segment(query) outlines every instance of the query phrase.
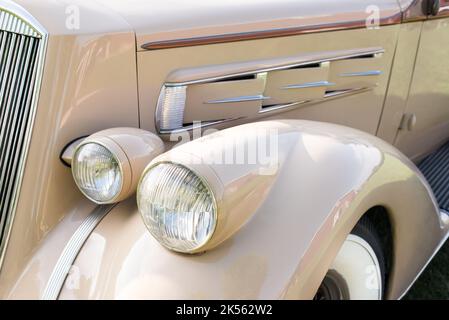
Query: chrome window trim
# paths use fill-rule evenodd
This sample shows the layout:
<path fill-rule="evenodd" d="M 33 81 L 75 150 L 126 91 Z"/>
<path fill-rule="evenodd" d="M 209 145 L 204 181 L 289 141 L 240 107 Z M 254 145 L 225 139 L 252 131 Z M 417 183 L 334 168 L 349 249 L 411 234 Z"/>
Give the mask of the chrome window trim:
<path fill-rule="evenodd" d="M 31 104 L 30 117 L 24 137 L 24 151 L 18 165 L 18 169 L 17 182 L 13 192 L 12 201 L 11 214 L 7 217 L 5 229 L 5 233 L 6 235 L 4 241 L 0 246 L 0 273 L 2 268 L 4 261 L 11 234 L 13 222 L 14 221 L 18 202 L 22 184 L 25 167 L 30 145 L 32 133 L 34 125 L 41 86 L 44 66 L 48 41 L 48 33 L 42 25 L 22 7 L 12 2 L 0 0 L 0 9 L 8 12 L 21 19 L 22 19 L 39 33 L 41 42 L 38 49 L 36 65 L 35 83 L 33 91 L 33 96 Z"/>
<path fill-rule="evenodd" d="M 115 204 L 110 205 L 101 205 L 96 207 L 93 212 L 89 214 L 74 233 L 67 243 L 54 267 L 49 279 L 48 280 L 41 298 L 43 300 L 57 300 L 59 296 L 70 270 L 84 244 L 94 230 L 102 220 L 113 208 Z"/>

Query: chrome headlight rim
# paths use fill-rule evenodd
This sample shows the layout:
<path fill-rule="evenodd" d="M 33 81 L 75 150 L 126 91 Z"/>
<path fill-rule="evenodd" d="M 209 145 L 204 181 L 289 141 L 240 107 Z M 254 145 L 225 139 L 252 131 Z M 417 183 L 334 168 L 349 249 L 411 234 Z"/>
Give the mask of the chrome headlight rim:
<path fill-rule="evenodd" d="M 99 205 L 103 205 L 110 204 L 118 202 L 118 198 L 119 198 L 123 191 L 125 181 L 124 180 L 124 170 L 122 162 L 119 157 L 114 150 L 111 150 L 111 147 L 104 143 L 98 140 L 89 140 L 87 139 L 78 145 L 75 150 L 73 154 L 73 161 L 71 165 L 72 169 L 71 170 L 73 179 L 78 189 L 86 198 L 95 203 Z M 112 198 L 104 201 L 100 201 L 94 198 L 87 194 L 79 184 L 78 180 L 75 176 L 74 169 L 76 156 L 83 146 L 87 145 L 90 144 L 95 144 L 100 146 L 108 150 L 118 165 L 120 174 L 121 175 L 120 184 L 118 191 Z"/>
<path fill-rule="evenodd" d="M 175 252 L 182 254 L 195 254 L 200 253 L 206 251 L 208 246 L 215 235 L 218 228 L 218 216 L 219 218 L 218 208 L 219 208 L 216 195 L 214 190 L 209 182 L 201 175 L 194 169 L 186 165 L 179 162 L 163 160 L 164 161 L 158 161 L 154 163 L 150 163 L 145 169 L 140 177 L 137 189 L 136 196 L 136 201 L 139 213 L 143 223 L 151 235 L 160 245 L 169 250 Z M 168 245 L 160 241 L 151 233 L 151 229 L 146 222 L 139 205 L 139 194 L 141 189 L 141 185 L 147 173 L 156 167 L 163 164 L 174 165 L 182 168 L 190 172 L 197 177 L 200 181 L 207 189 L 212 201 L 213 207 L 213 217 L 214 223 L 212 231 L 210 232 L 201 245 L 196 247 L 189 250 L 180 250 L 177 248 Z"/>

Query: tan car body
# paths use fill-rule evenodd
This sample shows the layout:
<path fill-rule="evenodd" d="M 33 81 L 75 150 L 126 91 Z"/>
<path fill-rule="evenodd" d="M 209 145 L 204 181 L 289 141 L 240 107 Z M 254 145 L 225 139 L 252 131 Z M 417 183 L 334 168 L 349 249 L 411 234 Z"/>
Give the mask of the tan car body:
<path fill-rule="evenodd" d="M 449 229 L 446 215 L 440 213 L 429 186 L 410 159 L 417 161 L 447 141 L 449 120 L 444 101 L 449 98 L 449 75 L 445 73 L 449 26 L 443 9 L 435 21 L 420 14 L 415 1 L 377 0 L 381 28 L 365 29 L 367 2 L 357 0 L 331 1 L 282 1 L 262 2 L 247 0 L 240 4 L 193 1 L 126 1 L 14 1 L 0 0 L 0 8 L 7 9 L 25 18 L 33 16 L 46 33 L 46 52 L 34 125 L 8 245 L 3 257 L 0 276 L 0 298 L 44 299 L 51 288 L 59 298 L 97 299 L 118 298 L 312 298 L 346 236 L 364 213 L 374 207 L 382 206 L 387 210 L 393 229 L 394 258 L 386 298 L 397 299 L 404 294 L 445 239 Z M 70 142 L 105 129 L 120 127 L 140 128 L 158 134 L 156 109 L 163 84 L 194 83 L 185 114 L 193 119 L 206 114 L 196 107 L 205 91 L 215 100 L 213 86 L 200 80 L 236 74 L 267 72 L 270 77 L 288 64 L 324 62 L 316 73 L 334 79 L 338 70 L 366 64 L 357 57 L 379 51 L 365 68 L 379 70 L 375 80 L 356 79 L 353 86 L 367 86 L 366 90 L 330 99 L 317 98 L 318 91 L 310 91 L 309 101 L 298 107 L 263 113 L 249 111 L 244 118 L 234 119 L 235 110 L 218 109 L 217 113 L 232 119 L 213 127 L 220 129 L 234 127 L 173 149 L 152 161 L 172 159 L 183 164 L 188 153 L 201 157 L 204 141 L 212 140 L 214 152 L 221 152 L 222 141 L 239 135 L 251 140 L 250 130 L 271 128 L 278 131 L 281 155 L 274 176 L 255 175 L 255 167 L 197 165 L 195 171 L 208 178 L 224 209 L 217 231 L 206 253 L 190 256 L 167 251 L 152 238 L 142 222 L 133 197 L 114 206 L 97 206 L 80 193 L 60 156 Z M 52 287 L 55 272 L 79 227 L 93 214 L 102 210 L 107 213 L 76 255 L 63 287 Z M 67 8 L 74 5 L 80 12 L 80 28 L 67 28 Z M 404 123 L 407 113 L 416 115 L 416 125 Z M 168 151 L 172 146 L 167 135 L 161 134 Z M 237 84 L 228 88 L 232 91 L 242 87 Z M 356 59 L 342 59 L 355 54 Z"/>

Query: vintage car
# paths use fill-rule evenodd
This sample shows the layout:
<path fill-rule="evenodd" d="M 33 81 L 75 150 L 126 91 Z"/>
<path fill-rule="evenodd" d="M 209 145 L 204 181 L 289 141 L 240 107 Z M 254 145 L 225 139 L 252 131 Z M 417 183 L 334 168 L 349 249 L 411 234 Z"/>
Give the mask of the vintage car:
<path fill-rule="evenodd" d="M 0 299 L 399 299 L 405 294 L 449 236 L 449 115 L 449 0 L 229 0 L 225 1 L 183 0 L 0 0 L 0 255 Z"/>

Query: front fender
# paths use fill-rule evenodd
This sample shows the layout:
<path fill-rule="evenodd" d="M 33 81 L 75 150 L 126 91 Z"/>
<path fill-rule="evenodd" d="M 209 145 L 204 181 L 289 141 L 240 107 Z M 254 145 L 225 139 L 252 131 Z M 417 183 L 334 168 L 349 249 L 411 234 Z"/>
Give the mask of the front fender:
<path fill-rule="evenodd" d="M 58 298 L 103 299 L 306 299 L 312 298 L 346 237 L 363 214 L 373 207 L 382 206 L 387 209 L 392 224 L 394 245 L 393 266 L 390 276 L 388 298 L 398 298 L 403 294 L 429 259 L 446 233 L 447 226 L 442 223 L 437 205 L 427 184 L 415 166 L 394 148 L 377 138 L 356 130 L 336 125 L 304 121 L 271 121 L 250 124 L 225 130 L 174 149 L 169 153 L 188 152 L 195 153 L 206 140 L 214 142 L 214 153 L 225 148 L 218 140 L 228 135 L 239 135 L 243 144 L 252 138 L 250 133 L 262 128 L 276 129 L 280 154 L 277 168 L 256 195 L 248 191 L 252 202 L 257 201 L 257 205 L 248 208 L 247 215 L 234 234 L 214 248 L 202 254 L 182 255 L 164 249 L 147 231 L 138 212 L 134 198 L 117 205 L 101 222 L 88 239 L 77 257 Z M 240 186 L 233 189 L 237 195 L 253 179 L 261 178 L 252 170 L 250 174 L 239 166 L 228 165 L 221 171 L 218 167 L 210 166 L 226 189 L 226 185 Z"/>

